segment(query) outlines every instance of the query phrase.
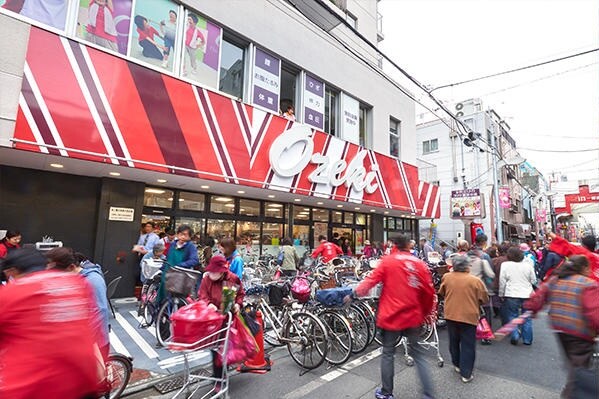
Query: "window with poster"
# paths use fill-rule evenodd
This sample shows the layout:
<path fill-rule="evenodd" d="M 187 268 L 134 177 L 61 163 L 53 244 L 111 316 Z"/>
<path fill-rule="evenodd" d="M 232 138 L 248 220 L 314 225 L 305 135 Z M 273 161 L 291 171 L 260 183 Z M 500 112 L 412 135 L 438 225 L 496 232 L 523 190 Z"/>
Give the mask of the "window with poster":
<path fill-rule="evenodd" d="M 394 240 L 397 236 L 401 235 L 405 235 L 412 239 L 416 241 L 418 240 L 417 227 L 417 223 L 416 219 L 410 218 L 386 217 L 385 220 L 385 240 Z"/>
<path fill-rule="evenodd" d="M 261 222 L 245 221 L 238 221 L 236 224 L 236 232 L 235 236 L 237 248 L 240 254 L 244 259 L 244 261 L 251 261 L 255 256 L 260 254 Z"/>
<path fill-rule="evenodd" d="M 284 235 L 284 223 L 272 223 L 266 222 L 262 224 L 262 253 L 266 254 L 270 254 L 274 256 L 278 256 L 281 239 Z"/>

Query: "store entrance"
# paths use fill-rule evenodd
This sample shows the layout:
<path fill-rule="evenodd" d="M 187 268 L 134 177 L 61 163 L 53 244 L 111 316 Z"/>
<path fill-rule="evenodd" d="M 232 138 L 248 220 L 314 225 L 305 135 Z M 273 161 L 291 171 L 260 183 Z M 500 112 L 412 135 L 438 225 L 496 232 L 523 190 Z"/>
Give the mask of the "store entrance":
<path fill-rule="evenodd" d="M 347 245 L 352 254 L 355 254 L 355 241 L 354 232 L 352 228 L 340 227 L 332 227 L 332 234 L 329 236 L 332 238 L 336 237 L 336 234 L 338 234 L 338 245 L 345 250 L 344 241 L 347 240 Z"/>

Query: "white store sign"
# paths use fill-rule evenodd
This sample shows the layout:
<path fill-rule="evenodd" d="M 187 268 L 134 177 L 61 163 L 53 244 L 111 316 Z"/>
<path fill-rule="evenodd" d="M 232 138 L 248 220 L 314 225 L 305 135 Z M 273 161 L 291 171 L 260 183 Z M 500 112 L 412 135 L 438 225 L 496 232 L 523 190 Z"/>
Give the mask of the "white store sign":
<path fill-rule="evenodd" d="M 108 220 L 113 221 L 123 221 L 130 222 L 134 221 L 134 208 L 113 207 L 109 207 L 109 215 Z"/>
<path fill-rule="evenodd" d="M 359 101 L 344 93 L 341 93 L 341 127 L 341 138 L 345 140 L 360 145 L 359 124 Z"/>

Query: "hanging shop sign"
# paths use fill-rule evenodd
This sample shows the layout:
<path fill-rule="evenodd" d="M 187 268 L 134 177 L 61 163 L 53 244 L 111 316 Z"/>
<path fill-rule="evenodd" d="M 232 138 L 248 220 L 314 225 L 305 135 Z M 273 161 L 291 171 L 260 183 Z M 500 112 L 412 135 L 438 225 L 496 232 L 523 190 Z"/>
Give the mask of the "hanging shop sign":
<path fill-rule="evenodd" d="M 303 97 L 304 101 L 303 106 L 304 106 L 303 113 L 304 123 L 305 123 L 319 130 L 324 130 L 324 117 L 325 95 L 325 83 L 307 74 L 305 76 L 305 81 Z"/>
<path fill-rule="evenodd" d="M 450 201 L 451 207 L 450 213 L 452 219 L 485 218 L 485 213 L 483 203 L 483 198 L 479 189 L 466 189 L 464 190 L 455 190 L 451 192 L 451 197 Z"/>
<path fill-rule="evenodd" d="M 510 191 L 508 187 L 500 187 L 499 190 L 499 204 L 501 208 L 506 209 L 510 208 L 511 206 L 510 195 Z"/>
<path fill-rule="evenodd" d="M 370 195 L 378 189 L 377 176 L 378 166 L 372 165 L 368 171 L 364 166 L 364 160 L 368 154 L 368 150 L 361 150 L 349 161 L 342 159 L 334 159 L 319 152 L 314 153 L 314 143 L 311 136 L 311 129 L 305 125 L 298 125 L 289 129 L 275 139 L 270 148 L 269 155 L 270 164 L 275 173 L 282 177 L 292 177 L 303 171 L 310 164 L 315 164 L 316 168 L 308 177 L 309 182 L 328 184 L 334 187 L 344 185 L 348 188 L 353 188 L 357 191 L 364 191 Z"/>
<path fill-rule="evenodd" d="M 252 100 L 254 105 L 257 105 L 277 113 L 279 112 L 280 78 L 280 72 L 281 60 L 256 47 L 254 55 L 254 60 L 252 78 Z"/>

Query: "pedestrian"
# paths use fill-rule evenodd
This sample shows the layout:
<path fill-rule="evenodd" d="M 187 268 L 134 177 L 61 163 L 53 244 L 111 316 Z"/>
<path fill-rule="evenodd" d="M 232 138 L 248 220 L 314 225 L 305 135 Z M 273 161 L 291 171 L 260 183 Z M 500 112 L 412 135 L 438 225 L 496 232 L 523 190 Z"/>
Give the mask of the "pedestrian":
<path fill-rule="evenodd" d="M 429 253 L 434 251 L 434 249 L 433 248 L 425 237 L 421 237 L 420 240 L 420 258 L 426 261 L 428 261 L 428 255 Z"/>
<path fill-rule="evenodd" d="M 4 238 L 0 242 L 0 259 L 5 258 L 10 251 L 20 248 L 20 243 L 22 239 L 21 233 L 17 231 L 8 230 Z"/>
<path fill-rule="evenodd" d="M 47 268 L 78 274 L 84 277 L 87 283 L 91 286 L 94 296 L 94 305 L 91 309 L 93 320 L 92 330 L 97 334 L 96 341 L 99 346 L 100 352 L 106 361 L 110 352 L 109 331 L 109 316 L 108 301 L 106 292 L 107 288 L 102 271 L 101 266 L 93 263 L 86 256 L 81 253 L 76 253 L 70 248 L 66 247 L 52 248 L 45 254 L 48 261 Z"/>
<path fill-rule="evenodd" d="M 589 277 L 589 262 L 584 256 L 574 255 L 565 262 L 558 272 L 540 287 L 523 306 L 536 313 L 540 311 L 547 302 L 550 306 L 549 315 L 552 328 L 556 333 L 566 359 L 569 371 L 567 381 L 562 393 L 562 399 L 577 399 L 574 394 L 575 382 L 574 369 L 579 368 L 590 368 L 594 350 L 595 339 L 599 334 L 599 284 Z"/>
<path fill-rule="evenodd" d="M 235 299 L 235 303 L 232 309 L 233 313 L 238 313 L 243 303 L 245 293 L 240 280 L 236 274 L 232 273 L 225 258 L 220 255 L 214 255 L 206 267 L 206 277 L 202 279 L 199 290 L 198 295 L 199 300 L 203 300 L 216 310 L 222 311 L 221 307 L 223 298 L 223 287 L 231 288 L 236 290 Z M 222 361 L 216 352 L 212 350 L 212 355 L 213 377 L 220 379 L 223 373 Z M 216 383 L 215 392 L 220 392 L 220 384 Z"/>
<path fill-rule="evenodd" d="M 226 259 L 229 265 L 229 270 L 238 276 L 241 281 L 243 279 L 244 263 L 242 258 L 236 247 L 236 243 L 234 239 L 230 237 L 226 237 L 221 239 L 219 244 L 222 252 Z"/>
<path fill-rule="evenodd" d="M 370 258 L 372 258 L 374 255 L 374 249 L 369 240 L 365 240 L 364 243 L 364 247 L 362 251 L 363 257 L 367 259 Z"/>
<path fill-rule="evenodd" d="M 94 305 L 93 294 L 90 287 L 81 276 L 56 270 L 46 270 L 46 258 L 32 247 L 12 250 L 1 263 L 0 270 L 14 281 L 0 288 L 0 397 L 4 399 L 41 399 L 96 398 L 99 391 L 104 363 L 99 351 L 95 332 L 92 328 L 93 322 L 91 310 Z"/>
<path fill-rule="evenodd" d="M 501 311 L 502 299 L 498 296 L 499 286 L 499 281 L 501 266 L 507 259 L 507 250 L 511 247 L 511 243 L 505 241 L 497 248 L 497 257 L 492 258 L 492 266 L 495 276 L 493 279 L 492 287 L 491 304 L 493 311 L 494 318 L 501 317 Z M 502 318 L 502 322 L 504 321 Z"/>
<path fill-rule="evenodd" d="M 340 238 L 339 233 L 335 232 L 334 234 L 333 232 L 333 238 L 329 241 L 340 247 L 341 246 L 341 242 Z"/>
<path fill-rule="evenodd" d="M 162 241 L 164 248 L 164 252 L 167 253 L 171 244 L 175 241 L 176 236 L 176 232 L 172 229 L 170 229 L 165 232 L 165 236 L 160 239 Z"/>
<path fill-rule="evenodd" d="M 524 260 L 532 264 L 533 268 L 535 270 L 535 274 L 537 277 L 539 273 L 538 266 L 537 258 L 536 257 L 531 250 L 530 246 L 526 243 L 520 243 L 519 248 L 522 252 L 524 256 Z"/>
<path fill-rule="evenodd" d="M 297 274 L 300 258 L 290 238 L 285 237 L 281 241 L 282 246 L 281 249 L 283 258 L 281 265 L 281 271 L 283 275 L 288 276 L 293 276 Z"/>
<path fill-rule="evenodd" d="M 379 302 L 376 325 L 382 332 L 383 346 L 383 352 L 381 362 L 381 373 L 382 387 L 376 390 L 375 395 L 376 399 L 393 399 L 394 360 L 396 344 L 401 337 L 407 337 L 410 350 L 414 359 L 422 386 L 423 398 L 433 399 L 434 391 L 430 374 L 426 362 L 423 348 L 418 344 L 419 330 L 425 319 L 433 310 L 435 294 L 431 275 L 427 266 L 424 262 L 412 256 L 409 251 L 409 240 L 407 236 L 401 235 L 396 238 L 397 252 L 383 257 L 374 271 L 356 287 L 351 296 L 356 297 L 364 296 L 377 284 L 382 283 L 383 288 Z M 346 302 L 351 299 L 347 297 Z"/>
<path fill-rule="evenodd" d="M 343 252 L 343 255 L 348 256 L 352 256 L 351 245 L 349 239 L 346 237 L 342 238 L 341 239 L 341 248 Z"/>
<path fill-rule="evenodd" d="M 445 242 L 441 242 L 440 246 L 441 248 L 441 253 L 443 261 L 446 261 L 452 253 L 451 249 L 449 249 L 448 244 Z"/>
<path fill-rule="evenodd" d="M 158 241 L 154 246 L 151 252 L 149 252 L 143 256 L 140 262 L 141 276 L 141 281 L 144 285 L 146 283 L 146 279 L 143 273 L 144 264 L 148 262 L 157 261 L 162 262 L 167 260 L 165 254 L 166 252 L 165 247 L 162 242 Z"/>
<path fill-rule="evenodd" d="M 493 281 L 495 278 L 495 274 L 491 266 L 491 257 L 484 251 L 487 241 L 487 236 L 483 234 L 478 234 L 475 240 L 475 245 L 473 245 L 468 253 L 470 260 L 470 273 L 480 279 L 484 283 L 490 297 L 491 296 L 496 294 L 493 288 Z M 489 299 L 489 302 L 482 305 L 484 316 L 489 324 L 490 327 L 492 325 L 491 303 Z M 487 339 L 480 340 L 482 345 L 491 345 L 491 341 Z"/>
<path fill-rule="evenodd" d="M 467 256 L 455 255 L 452 258 L 453 272 L 444 275 L 437 295 L 444 297 L 444 310 L 449 336 L 449 349 L 454 370 L 460 374 L 462 382 L 467 383 L 471 382 L 474 378 L 473 370 L 476 356 L 476 327 L 480 318 L 480 306 L 487 303 L 489 299 L 486 287 L 481 280 L 470 273 L 470 260 Z"/>
<path fill-rule="evenodd" d="M 147 253 L 151 252 L 156 242 L 160 240 L 159 236 L 154 232 L 155 226 L 155 222 L 146 222 L 142 224 L 142 231 L 138 239 L 137 244 L 133 248 L 133 252 L 138 254 L 140 258 Z"/>
<path fill-rule="evenodd" d="M 411 239 L 409 243 L 409 247 L 410 253 L 414 256 L 418 257 L 419 252 L 417 248 L 416 247 L 416 241 L 412 239 Z"/>
<path fill-rule="evenodd" d="M 549 249 L 561 256 L 569 257 L 573 255 L 582 255 L 586 257 L 589 262 L 590 268 L 590 273 L 589 277 L 599 282 L 599 255 L 595 253 L 596 241 L 596 237 L 593 235 L 587 235 L 583 237 L 581 242 L 582 246 L 578 246 L 568 242 L 568 241 L 563 238 L 551 233 L 550 237 L 552 240 Z"/>
<path fill-rule="evenodd" d="M 209 236 L 205 236 L 200 240 L 198 248 L 198 255 L 200 263 L 200 270 L 205 271 L 205 268 L 210 261 L 213 255 L 213 249 L 215 245 L 215 241 L 213 237 Z"/>
<path fill-rule="evenodd" d="M 564 257 L 555 252 L 549 249 L 552 241 L 550 237 L 546 242 L 545 246 L 540 263 L 539 269 L 539 273 L 538 277 L 539 281 L 544 281 L 553 274 L 553 271 L 564 261 Z"/>
<path fill-rule="evenodd" d="M 523 311 L 522 305 L 530 296 L 537 281 L 532 263 L 524 259 L 524 255 L 520 248 L 513 246 L 508 249 L 507 254 L 507 261 L 502 264 L 501 268 L 498 294 L 503 300 L 502 310 L 504 324 L 520 316 Z M 521 337 L 524 345 L 531 345 L 533 340 L 533 332 L 532 319 L 528 318 L 524 324 L 512 332 L 510 343 L 516 346 Z"/>

